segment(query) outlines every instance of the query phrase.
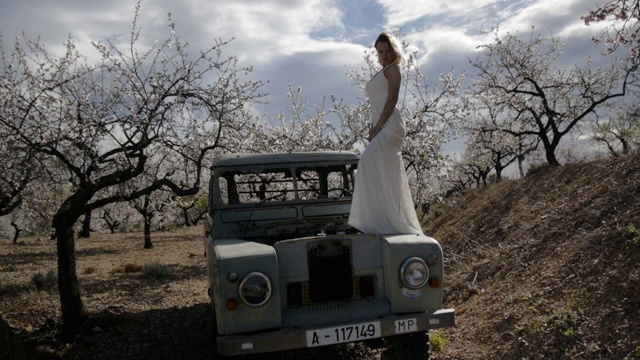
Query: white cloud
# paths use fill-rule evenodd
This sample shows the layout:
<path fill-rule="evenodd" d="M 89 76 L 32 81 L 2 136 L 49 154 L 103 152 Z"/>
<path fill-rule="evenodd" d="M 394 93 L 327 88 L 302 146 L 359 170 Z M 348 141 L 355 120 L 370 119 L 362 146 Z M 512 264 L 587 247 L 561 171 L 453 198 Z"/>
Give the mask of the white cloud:
<path fill-rule="evenodd" d="M 572 44 L 571 52 L 576 59 L 592 54 L 595 58 L 600 52 L 588 41 L 597 28 L 583 26 L 579 18 L 595 5 L 583 0 L 453 0 L 278 0 L 266 1 L 244 0 L 225 1 L 175 0 L 147 0 L 142 2 L 139 22 L 142 42 L 149 45 L 155 40 L 164 39 L 168 32 L 167 15 L 170 11 L 179 36 L 190 43 L 191 52 L 213 46 L 213 39 L 233 40 L 224 50 L 224 56 L 236 55 L 244 66 L 254 66 L 251 78 L 271 81 L 264 90 L 270 93 L 267 105 L 261 106 L 261 110 L 274 114 L 287 108 L 286 94 L 288 81 L 302 87 L 306 98 L 313 103 L 332 93 L 349 101 L 359 91 L 350 84 L 345 68 L 356 69 L 363 65 L 363 54 L 381 30 L 402 29 L 408 42 L 422 55 L 427 77 L 434 79 L 453 67 L 458 72 L 467 67 L 467 57 L 474 56 L 478 44 L 490 41 L 485 32 L 495 27 L 529 32 L 533 23 L 538 31 L 551 33 Z M 24 31 L 31 37 L 41 35 L 49 50 L 61 51 L 68 34 L 72 34 L 78 48 L 85 53 L 93 53 L 90 42 L 111 39 L 126 46 L 130 35 L 135 3 L 129 0 L 90 1 L 80 0 L 3 0 L 0 4 L 0 30 L 4 37 L 6 51 L 10 51 L 14 36 Z"/>
<path fill-rule="evenodd" d="M 311 53 L 325 50 L 337 46 L 330 42 L 314 40 L 312 33 L 334 29 L 343 29 L 342 21 L 343 13 L 335 3 L 317 0 L 311 1 L 271 1 L 267 2 L 243 1 L 237 1 L 215 2 L 209 3 L 194 0 L 186 7 L 199 10 L 190 12 L 189 17 L 192 21 L 201 25 L 202 36 L 213 36 L 225 38 L 236 38 L 234 46 L 238 51 L 237 55 L 244 59 L 250 59 L 255 63 L 275 61 L 282 57 L 294 55 L 301 52 Z"/>
<path fill-rule="evenodd" d="M 444 20 L 448 18 L 457 17 L 463 17 L 487 6 L 500 2 L 499 0 L 464 0 L 460 1 L 442 0 L 417 1 L 411 0 L 380 0 L 380 2 L 388 11 L 387 20 L 388 18 L 388 26 L 392 28 L 398 28 L 425 17 L 435 20 L 439 17 Z"/>

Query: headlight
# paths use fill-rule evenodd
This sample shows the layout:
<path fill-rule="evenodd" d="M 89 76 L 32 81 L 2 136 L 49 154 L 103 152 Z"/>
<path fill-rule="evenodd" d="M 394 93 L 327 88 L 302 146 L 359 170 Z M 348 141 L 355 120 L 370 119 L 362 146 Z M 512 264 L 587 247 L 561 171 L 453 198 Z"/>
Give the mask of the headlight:
<path fill-rule="evenodd" d="M 254 307 L 258 307 L 263 305 L 270 299 L 271 293 L 271 282 L 267 276 L 258 272 L 253 272 L 246 275 L 239 285 L 239 295 L 243 302 L 249 306 Z"/>
<path fill-rule="evenodd" d="M 399 273 L 401 284 L 407 288 L 414 290 L 420 289 L 425 286 L 429 278 L 429 270 L 424 260 L 418 257 L 409 257 L 400 265 Z"/>

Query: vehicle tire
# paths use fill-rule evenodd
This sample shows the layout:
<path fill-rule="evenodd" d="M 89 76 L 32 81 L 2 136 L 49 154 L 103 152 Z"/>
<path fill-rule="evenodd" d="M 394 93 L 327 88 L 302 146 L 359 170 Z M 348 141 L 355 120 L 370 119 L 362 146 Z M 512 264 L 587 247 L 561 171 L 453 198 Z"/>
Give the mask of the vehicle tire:
<path fill-rule="evenodd" d="M 402 360 L 428 360 L 430 356 L 430 348 L 428 332 L 417 332 L 393 337 L 385 339 L 387 347 L 382 356 L 383 360 L 389 360 L 393 359 Z"/>

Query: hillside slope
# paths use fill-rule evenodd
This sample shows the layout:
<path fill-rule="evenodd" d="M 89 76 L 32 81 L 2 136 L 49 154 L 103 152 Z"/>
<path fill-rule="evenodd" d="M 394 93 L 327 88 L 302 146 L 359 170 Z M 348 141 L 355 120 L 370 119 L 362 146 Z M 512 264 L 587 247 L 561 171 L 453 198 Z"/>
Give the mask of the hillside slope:
<path fill-rule="evenodd" d="M 640 359 L 640 156 L 601 160 L 547 169 L 521 180 L 509 180 L 472 190 L 451 198 L 433 210 L 426 224 L 426 232 L 441 242 L 446 258 L 445 306 L 455 308 L 457 312 L 457 327 L 439 333 L 449 341 L 441 352 L 434 352 L 434 358 L 473 359 L 533 359 L 546 358 L 599 359 Z"/>

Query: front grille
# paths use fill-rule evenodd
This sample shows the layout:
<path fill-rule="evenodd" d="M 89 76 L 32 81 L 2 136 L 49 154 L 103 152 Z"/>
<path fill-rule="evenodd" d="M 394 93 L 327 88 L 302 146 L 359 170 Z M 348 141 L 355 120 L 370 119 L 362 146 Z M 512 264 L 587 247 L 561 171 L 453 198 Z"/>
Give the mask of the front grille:
<path fill-rule="evenodd" d="M 334 301 L 350 299 L 353 294 L 353 285 L 350 247 L 343 244 L 339 241 L 332 241 L 328 242 L 319 242 L 307 250 L 307 255 L 309 274 L 309 294 L 311 301 L 315 303 L 319 302 Z"/>
<path fill-rule="evenodd" d="M 307 247 L 307 254 L 309 277 L 309 281 L 291 283 L 287 284 L 287 302 L 290 307 L 323 303 L 345 301 L 374 296 L 375 280 L 373 275 L 358 275 L 354 276 L 352 268 L 351 243 L 347 240 L 330 240 L 309 243 Z"/>

